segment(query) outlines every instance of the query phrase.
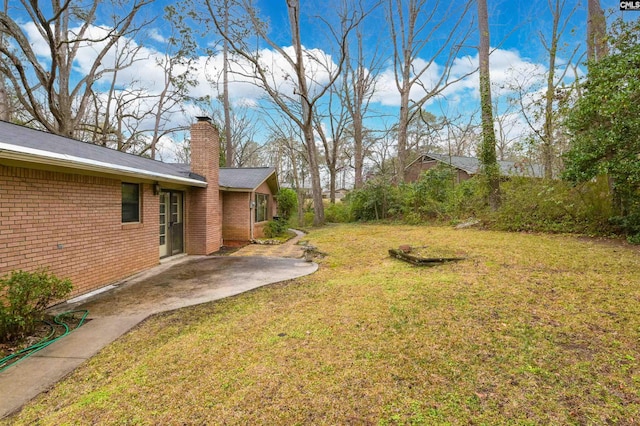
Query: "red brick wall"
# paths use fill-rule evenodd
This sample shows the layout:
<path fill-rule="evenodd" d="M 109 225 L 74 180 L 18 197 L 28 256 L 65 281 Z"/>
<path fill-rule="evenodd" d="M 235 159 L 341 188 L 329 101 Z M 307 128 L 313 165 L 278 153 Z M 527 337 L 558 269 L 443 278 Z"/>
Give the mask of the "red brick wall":
<path fill-rule="evenodd" d="M 254 224 L 254 238 L 264 238 L 265 236 L 264 229 L 267 222 L 258 222 Z"/>
<path fill-rule="evenodd" d="M 256 189 L 255 193 L 269 194 L 268 219 L 272 219 L 276 214 L 276 204 L 274 196 L 271 192 L 270 188 L 266 182 L 264 182 Z"/>
<path fill-rule="evenodd" d="M 250 219 L 252 211 L 250 211 L 250 193 L 246 192 L 223 192 L 223 211 L 222 232 L 224 241 L 249 241 L 251 237 L 250 234 Z"/>
<path fill-rule="evenodd" d="M 191 126 L 191 171 L 205 177 L 208 184 L 207 188 L 191 188 L 188 194 L 186 203 L 187 219 L 185 237 L 185 245 L 187 253 L 205 255 L 219 250 L 222 242 L 222 231 L 220 221 L 219 166 L 219 139 L 217 129 L 208 121 L 199 121 Z"/>
<path fill-rule="evenodd" d="M 424 163 L 419 160 L 411 164 L 407 169 L 405 176 L 405 180 L 408 182 L 413 182 L 417 181 L 421 173 L 435 167 L 439 164 L 437 161 L 433 160 Z"/>
<path fill-rule="evenodd" d="M 121 180 L 5 166 L 0 165 L 0 275 L 19 269 L 31 271 L 43 266 L 62 278 L 70 278 L 74 286 L 73 295 L 83 294 L 157 264 L 158 260 L 158 197 L 153 195 L 151 184 L 141 185 L 141 223 L 121 224 Z"/>
<path fill-rule="evenodd" d="M 273 194 L 271 194 L 271 190 L 266 182 L 264 182 L 256 189 L 255 193 L 265 194 L 269 194 L 268 209 L 267 216 L 269 221 L 273 218 L 275 210 L 274 209 L 276 205 Z M 255 212 L 252 217 L 252 221 L 254 221 L 254 238 L 265 238 L 264 229 L 267 221 L 259 222 L 255 222 Z"/>

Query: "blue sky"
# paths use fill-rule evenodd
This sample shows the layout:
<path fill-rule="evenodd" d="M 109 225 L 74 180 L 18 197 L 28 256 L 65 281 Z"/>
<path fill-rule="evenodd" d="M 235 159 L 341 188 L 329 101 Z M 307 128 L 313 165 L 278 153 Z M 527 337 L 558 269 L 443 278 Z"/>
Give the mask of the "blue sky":
<path fill-rule="evenodd" d="M 503 85 L 507 67 L 519 67 L 524 70 L 537 69 L 544 71 L 547 61 L 546 53 L 539 38 L 540 33 L 551 34 L 552 16 L 547 0 L 519 1 L 489 0 L 491 43 L 495 50 L 492 55 L 492 73 L 496 86 Z M 322 35 L 322 26 L 315 15 L 322 13 L 328 18 L 332 15 L 326 12 L 331 9 L 331 2 L 306 1 L 302 0 L 303 18 L 303 43 L 307 49 L 318 49 L 329 54 L 335 53 L 327 45 Z M 580 45 L 580 53 L 584 52 L 585 44 L 586 18 L 586 2 L 577 6 L 563 36 L 561 49 L 558 55 L 560 61 L 567 60 L 576 45 Z M 269 18 L 273 28 L 275 36 L 283 46 L 289 43 L 286 21 L 287 17 L 283 1 L 264 0 L 257 3 Z M 385 20 L 385 11 L 382 9 L 369 19 L 367 27 L 371 34 L 371 43 L 382 40 L 381 48 L 389 53 L 391 46 Z M 378 106 L 390 112 L 397 103 L 393 91 L 393 85 L 389 80 L 381 86 L 389 88 L 389 93 L 380 93 Z M 477 53 L 477 34 L 474 32 L 461 51 L 460 60 L 472 60 Z M 459 84 L 459 96 L 474 96 L 474 84 Z M 611 8 L 614 12 L 613 16 L 620 16 L 617 1 L 602 0 L 601 5 L 606 10 Z M 565 16 L 577 2 L 568 0 L 565 9 Z M 635 12 L 624 12 L 626 16 L 631 16 Z M 429 53 L 425 52 L 424 58 L 429 59 Z M 452 93 L 455 102 L 461 102 Z M 475 15 L 475 5 L 470 12 Z M 392 70 L 388 62 L 387 71 Z M 448 29 L 444 26 L 443 33 Z"/>
<path fill-rule="evenodd" d="M 491 40 L 494 51 L 491 58 L 491 72 L 494 85 L 494 98 L 501 100 L 513 95 L 512 85 L 526 86 L 534 98 L 544 77 L 547 67 L 547 57 L 539 37 L 539 33 L 550 34 L 552 17 L 547 0 L 518 1 L 488 0 Z M 140 81 L 150 91 L 157 90 L 157 83 L 162 77 L 154 62 L 163 52 L 168 26 L 159 19 L 150 27 L 146 39 L 135 40 L 147 58 L 122 73 L 123 85 L 127 85 L 127 79 Z M 302 0 L 303 44 L 317 57 L 335 59 L 335 52 L 326 41 L 324 27 L 319 17 L 331 20 L 336 18 L 332 4 L 338 0 L 314 1 Z M 477 76 L 471 76 L 448 89 L 439 102 L 430 102 L 425 107 L 435 114 L 469 115 L 478 109 Z M 391 63 L 388 59 L 381 70 L 372 109 L 385 116 L 372 126 L 381 128 L 393 125 L 398 113 L 398 96 L 393 77 Z M 562 47 L 558 55 L 560 62 L 567 59 L 576 45 L 584 52 L 586 24 L 586 2 L 580 2 L 562 38 Z M 261 0 L 256 2 L 269 19 L 273 30 L 272 34 L 282 47 L 290 46 L 285 1 Z M 371 50 L 378 44 L 379 52 L 390 54 L 391 46 L 384 7 L 368 18 L 365 27 Z M 196 77 L 200 83 L 194 90 L 194 95 L 218 95 L 217 88 L 211 85 L 210 80 L 215 79 L 221 63 L 221 57 L 207 58 L 203 53 L 196 63 L 198 70 Z M 231 84 L 231 96 L 236 108 L 253 108 L 263 103 L 261 91 L 244 80 Z M 472 36 L 465 43 L 454 65 L 454 73 L 463 74 L 477 65 L 477 34 L 474 29 Z M 619 0 L 601 0 L 602 8 L 613 11 L 611 17 L 622 16 L 629 19 L 636 19 L 640 12 L 619 12 Z M 77 66 L 78 76 L 92 61 L 92 49 L 87 49 L 79 55 Z M 514 123 L 511 130 L 516 136 L 527 131 L 522 121 L 513 116 Z M 161 14 L 161 6 L 168 3 L 156 1 L 146 15 Z M 24 15 L 20 15 L 13 5 L 10 12 L 20 20 L 26 29 L 30 27 Z M 497 116 L 509 114 L 506 102 L 498 102 Z M 464 2 L 441 3 L 451 6 L 450 13 L 457 14 Z M 434 41 L 418 57 L 427 60 L 431 57 L 428 50 L 439 43 Z M 574 0 L 566 0 L 565 14 L 577 4 Z M 437 40 L 447 33 L 449 28 L 445 25 L 433 39 Z M 273 54 L 272 61 L 286 69 L 278 55 Z M 204 46 L 210 44 L 211 40 L 202 38 L 200 42 Z M 32 43 L 38 44 L 37 35 L 32 31 Z M 472 4 L 469 19 L 475 14 L 475 4 Z M 41 49 L 42 60 L 46 61 L 46 49 Z M 258 132 L 260 138 L 266 138 L 267 132 Z M 443 61 L 436 60 L 435 72 Z M 201 112 L 194 110 L 189 111 L 193 116 Z"/>

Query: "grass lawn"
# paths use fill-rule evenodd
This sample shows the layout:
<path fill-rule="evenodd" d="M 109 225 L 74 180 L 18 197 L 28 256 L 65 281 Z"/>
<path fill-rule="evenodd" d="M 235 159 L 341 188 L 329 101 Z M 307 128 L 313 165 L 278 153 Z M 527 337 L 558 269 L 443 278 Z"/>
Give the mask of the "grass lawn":
<path fill-rule="evenodd" d="M 260 289 L 232 298 L 154 317 L 100 353 L 45 395 L 40 396 L 9 422 L 13 424 L 373 424 L 640 424 L 640 250 L 626 245 L 567 236 L 520 234 L 432 227 L 377 225 L 341 225 L 315 230 L 308 235 L 307 240 L 327 255 L 314 275 Z M 427 246 L 468 256 L 465 261 L 428 268 L 416 267 L 389 257 L 387 251 L 400 245 Z"/>

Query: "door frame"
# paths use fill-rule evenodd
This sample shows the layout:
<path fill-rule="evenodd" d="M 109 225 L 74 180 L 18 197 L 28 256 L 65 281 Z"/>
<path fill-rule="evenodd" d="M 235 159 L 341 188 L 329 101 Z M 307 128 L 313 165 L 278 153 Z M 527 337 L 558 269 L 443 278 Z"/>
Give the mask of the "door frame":
<path fill-rule="evenodd" d="M 159 196 L 159 254 L 160 258 L 164 258 L 183 253 L 185 248 L 184 233 L 185 228 L 184 223 L 185 216 L 184 212 L 185 198 L 185 192 L 176 190 L 165 189 L 161 189 Z M 164 235 L 164 245 L 160 244 Z M 164 213 L 161 211 L 164 204 Z M 164 223 L 161 222 L 164 214 Z"/>

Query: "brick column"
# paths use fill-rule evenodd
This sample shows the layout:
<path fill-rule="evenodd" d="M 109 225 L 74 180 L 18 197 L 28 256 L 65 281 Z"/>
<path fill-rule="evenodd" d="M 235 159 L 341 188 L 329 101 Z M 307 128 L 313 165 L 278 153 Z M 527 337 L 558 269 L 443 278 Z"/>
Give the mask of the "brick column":
<path fill-rule="evenodd" d="M 208 117 L 198 117 L 198 121 L 191 126 L 191 171 L 206 178 L 207 188 L 199 188 L 193 187 L 189 192 L 187 198 L 186 250 L 188 254 L 207 255 L 220 249 L 222 238 L 219 187 L 219 132 Z"/>

